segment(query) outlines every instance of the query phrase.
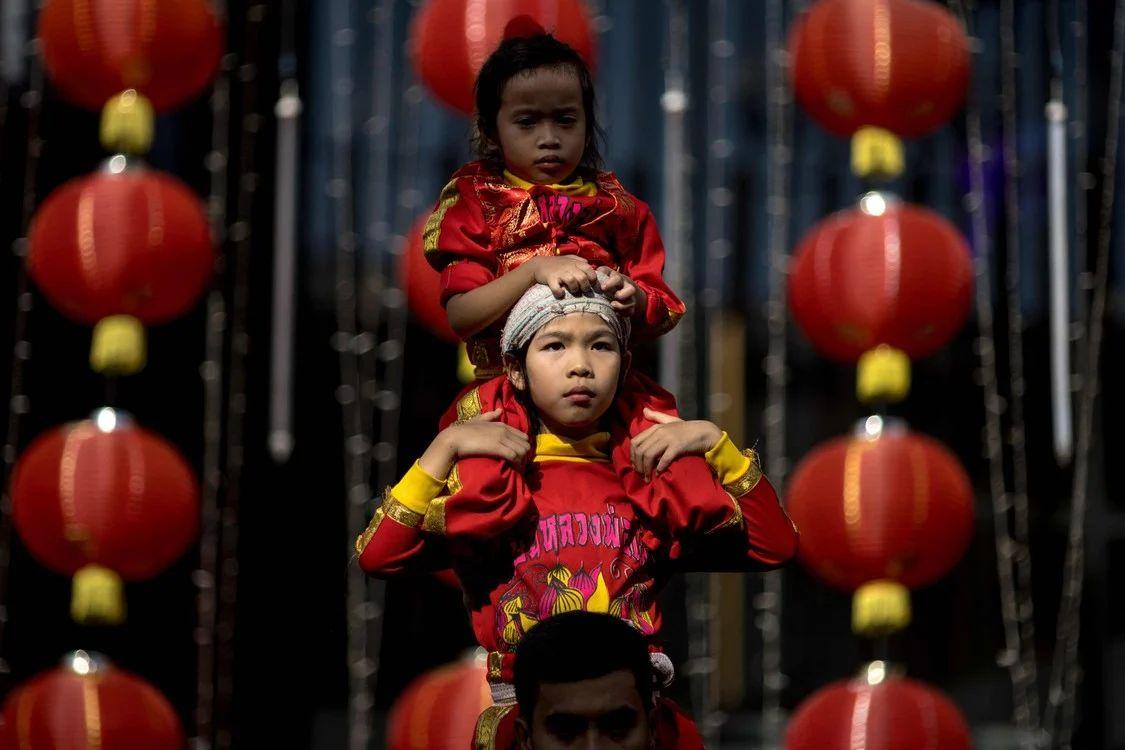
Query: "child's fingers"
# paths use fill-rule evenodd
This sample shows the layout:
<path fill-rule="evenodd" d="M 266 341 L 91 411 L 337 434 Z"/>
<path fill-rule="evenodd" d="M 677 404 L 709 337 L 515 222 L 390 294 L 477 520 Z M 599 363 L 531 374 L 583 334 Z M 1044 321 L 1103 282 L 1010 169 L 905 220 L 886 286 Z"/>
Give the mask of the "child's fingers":
<path fill-rule="evenodd" d="M 659 474 L 666 470 L 671 464 L 675 460 L 679 457 L 679 453 L 667 447 L 661 454 L 654 473 Z"/>
<path fill-rule="evenodd" d="M 478 415 L 469 420 L 471 422 L 494 422 L 499 419 L 499 418 L 502 413 L 502 409 L 498 408 Z"/>
<path fill-rule="evenodd" d="M 615 301 L 611 301 L 611 308 L 619 313 L 631 312 L 635 307 L 635 302 L 629 302 L 627 303 Z"/>
<path fill-rule="evenodd" d="M 670 414 L 662 413 L 646 407 L 643 411 L 643 413 L 646 418 L 659 424 L 666 424 L 683 421 L 679 417 Z M 650 430 L 655 428 L 649 428 Z"/>
<path fill-rule="evenodd" d="M 548 285 L 556 298 L 561 299 L 565 297 L 566 286 L 562 278 L 557 278 L 548 282 Z"/>

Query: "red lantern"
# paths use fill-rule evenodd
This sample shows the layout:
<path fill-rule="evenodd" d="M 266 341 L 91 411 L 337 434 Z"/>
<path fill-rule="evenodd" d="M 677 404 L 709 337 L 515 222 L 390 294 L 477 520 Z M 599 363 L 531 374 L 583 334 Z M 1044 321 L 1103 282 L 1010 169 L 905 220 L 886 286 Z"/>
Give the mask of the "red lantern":
<path fill-rule="evenodd" d="M 959 232 L 943 218 L 928 210 L 899 202 L 894 197 L 875 192 L 861 197 L 858 208 L 837 212 L 818 223 L 805 235 L 793 256 L 789 281 L 789 304 L 797 322 L 819 352 L 839 360 L 854 361 L 866 352 L 880 346 L 892 347 L 914 358 L 926 356 L 947 343 L 962 326 L 969 313 L 972 291 L 972 265 L 968 246 Z M 867 387 L 867 373 L 860 372 L 861 398 L 887 396 L 893 400 L 904 396 L 909 380 L 909 361 L 881 381 Z"/>
<path fill-rule="evenodd" d="M 155 2 L 151 0 L 49 0 L 40 12 L 38 26 L 44 61 L 52 80 L 67 99 L 87 108 L 98 110 L 112 97 L 127 89 L 133 89 L 147 97 L 158 112 L 174 108 L 200 93 L 210 82 L 218 69 L 223 43 L 221 30 L 211 4 L 205 0 L 176 0 L 172 2 Z"/>
<path fill-rule="evenodd" d="M 192 307 L 211 279 L 214 257 L 208 223 L 202 204 L 190 189 L 172 176 L 145 169 L 127 169 L 115 173 L 109 170 L 69 181 L 50 195 L 37 212 L 29 231 L 28 270 L 52 305 L 79 322 L 93 324 L 113 316 L 129 316 L 147 324 L 159 324 L 182 314 Z M 121 371 L 131 372 L 128 365 L 120 365 Z"/>
<path fill-rule="evenodd" d="M 76 619 L 118 622 L 124 617 L 120 579 L 139 580 L 153 577 L 181 556 L 195 539 L 198 523 L 198 486 L 191 469 L 175 448 L 158 436 L 135 425 L 126 415 L 104 408 L 92 418 L 60 427 L 37 438 L 25 451 L 15 467 L 11 489 L 15 527 L 31 553 L 49 569 L 76 578 L 72 611 Z"/>
<path fill-rule="evenodd" d="M 476 722 L 481 712 L 492 704 L 492 699 L 483 658 L 470 657 L 427 673 L 413 681 L 396 700 L 389 714 L 386 738 L 388 750 L 457 750 L 472 746 Z"/>
<path fill-rule="evenodd" d="M 152 685 L 136 676 L 112 666 L 102 657 L 79 651 L 67 657 L 59 668 L 38 675 L 12 692 L 5 703 L 4 717 L 14 741 L 13 748 L 24 750 L 83 750 L 95 748 L 102 750 L 182 750 L 186 741 L 179 719 L 165 697 Z"/>
<path fill-rule="evenodd" d="M 956 457 L 935 440 L 906 430 L 899 422 L 884 426 L 880 417 L 870 417 L 859 435 L 834 439 L 816 448 L 802 460 L 793 474 L 787 494 L 787 509 L 801 533 L 799 557 L 808 569 L 826 583 L 847 591 L 859 589 L 853 614 L 855 630 L 866 633 L 897 629 L 909 622 L 909 598 L 904 589 L 930 584 L 945 575 L 963 555 L 971 538 L 973 523 L 973 495 L 969 478 Z M 870 613 L 870 607 L 895 609 Z"/>
<path fill-rule="evenodd" d="M 971 743 L 969 728 L 957 707 L 940 692 L 919 682 L 898 676 L 887 675 L 884 662 L 875 662 L 867 667 L 865 676 L 856 679 L 833 683 L 816 692 L 800 705 L 792 717 L 786 735 L 786 750 L 850 750 L 859 747 L 869 750 L 902 750 L 906 748 L 929 748 L 933 750 L 969 750 Z"/>
<path fill-rule="evenodd" d="M 823 126 L 836 134 L 848 136 L 865 126 L 875 126 L 908 138 L 922 135 L 944 124 L 959 108 L 966 93 L 970 72 L 968 39 L 959 21 L 939 3 L 920 0 L 820 0 L 798 19 L 789 37 L 793 80 L 797 97 L 805 110 Z"/>
<path fill-rule="evenodd" d="M 447 105 L 467 115 L 474 110 L 474 85 L 477 74 L 487 58 L 499 46 L 509 21 L 526 16 L 528 28 L 537 25 L 573 47 L 592 68 L 594 61 L 594 48 L 589 17 L 582 0 L 429 0 L 415 18 L 411 32 L 411 54 L 416 73 L 434 96 Z"/>
<path fill-rule="evenodd" d="M 458 337 L 449 324 L 445 309 L 441 302 L 441 290 L 440 275 L 426 260 L 423 245 L 423 231 L 427 218 L 422 218 L 414 225 L 409 233 L 407 247 L 398 265 L 399 285 L 406 292 L 409 309 L 418 322 L 440 339 L 453 343 L 458 341 Z"/>

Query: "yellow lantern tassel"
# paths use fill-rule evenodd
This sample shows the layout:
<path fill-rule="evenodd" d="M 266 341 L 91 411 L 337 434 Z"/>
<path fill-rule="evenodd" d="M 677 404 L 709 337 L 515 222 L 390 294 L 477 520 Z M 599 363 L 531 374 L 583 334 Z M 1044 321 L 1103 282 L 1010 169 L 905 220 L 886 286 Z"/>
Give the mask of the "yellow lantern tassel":
<path fill-rule="evenodd" d="M 887 345 L 881 345 L 867 351 L 860 358 L 857 365 L 856 395 L 859 400 L 864 403 L 881 402 L 893 403 L 903 400 L 909 391 L 911 380 L 911 366 L 909 357 L 902 351 Z"/>
<path fill-rule="evenodd" d="M 460 382 L 466 384 L 476 379 L 476 370 L 468 355 L 466 343 L 461 342 L 458 347 L 457 376 Z"/>
<path fill-rule="evenodd" d="M 125 604 L 122 580 L 113 570 L 97 565 L 87 565 L 76 572 L 73 578 L 72 585 L 71 615 L 73 620 L 81 624 L 101 624 L 114 625 L 121 624 L 125 619 Z"/>
<path fill-rule="evenodd" d="M 888 580 L 879 580 L 865 584 L 858 589 L 853 596 L 852 629 L 856 634 L 872 637 L 898 632 L 908 626 L 911 620 L 910 591 L 902 584 Z"/>
<path fill-rule="evenodd" d="M 133 374 L 143 369 L 146 361 L 145 335 L 143 326 L 137 318 L 129 315 L 114 315 L 105 318 L 98 322 L 94 329 L 90 358 L 91 369 L 109 375 L 126 375 Z"/>
<path fill-rule="evenodd" d="M 903 146 L 898 137 L 888 130 L 875 127 L 862 127 L 851 138 L 851 167 L 853 172 L 860 177 L 882 180 L 890 180 L 901 174 L 904 168 Z"/>
<path fill-rule="evenodd" d="M 100 128 L 100 141 L 106 150 L 115 152 L 119 151 L 134 154 L 145 154 L 150 148 L 153 140 L 154 124 L 154 115 L 152 106 L 148 99 L 133 89 L 129 89 L 109 99 L 102 109 Z"/>

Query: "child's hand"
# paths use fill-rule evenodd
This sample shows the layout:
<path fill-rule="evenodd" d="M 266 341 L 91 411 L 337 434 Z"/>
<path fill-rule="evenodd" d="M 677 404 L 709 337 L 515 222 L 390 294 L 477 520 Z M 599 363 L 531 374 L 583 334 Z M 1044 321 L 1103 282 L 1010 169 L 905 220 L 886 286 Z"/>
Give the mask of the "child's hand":
<path fill-rule="evenodd" d="M 557 299 L 562 299 L 565 295 L 567 289 L 576 296 L 597 288 L 597 276 L 593 267 L 583 258 L 570 255 L 562 256 L 540 256 L 527 262 L 531 265 L 534 282 L 549 285 Z"/>
<path fill-rule="evenodd" d="M 631 459 L 634 468 L 648 480 L 654 475 L 664 471 L 674 460 L 685 455 L 704 454 L 714 446 L 722 436 L 722 431 L 714 424 L 705 420 L 683 421 L 676 417 L 646 408 L 643 413 L 646 418 L 659 423 L 642 432 L 632 440 Z"/>
<path fill-rule="evenodd" d="M 433 477 L 444 478 L 458 460 L 470 457 L 493 457 L 506 460 L 515 465 L 521 464 L 530 452 L 530 442 L 527 434 L 511 426 L 498 421 L 502 411 L 498 409 L 477 416 L 465 423 L 452 425 L 440 432 L 419 460 L 423 469 Z"/>
<path fill-rule="evenodd" d="M 601 291 L 611 298 L 611 305 L 618 313 L 630 317 L 645 309 L 646 303 L 646 295 L 630 278 L 619 272 L 608 267 L 604 267 L 608 273 L 601 284 Z"/>

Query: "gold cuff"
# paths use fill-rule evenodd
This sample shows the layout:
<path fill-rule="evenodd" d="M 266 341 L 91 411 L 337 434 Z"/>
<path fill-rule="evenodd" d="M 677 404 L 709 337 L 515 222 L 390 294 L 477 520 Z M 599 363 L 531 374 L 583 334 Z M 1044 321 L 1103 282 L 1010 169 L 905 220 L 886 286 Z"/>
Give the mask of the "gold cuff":
<path fill-rule="evenodd" d="M 445 504 L 448 497 L 442 496 L 431 501 L 423 518 L 421 526 L 423 532 L 444 536 L 446 532 L 445 517 Z"/>
<path fill-rule="evenodd" d="M 356 540 L 355 547 L 357 556 L 362 554 L 364 549 L 379 527 L 385 515 L 381 506 L 375 512 L 367 528 Z"/>
<path fill-rule="evenodd" d="M 393 496 L 388 488 L 384 494 L 384 501 L 381 510 L 384 515 L 401 524 L 410 528 L 416 528 L 421 525 L 424 519 L 424 515 L 412 510 L 398 500 Z"/>
<path fill-rule="evenodd" d="M 750 465 L 741 477 L 730 483 L 723 485 L 724 489 L 735 498 L 739 498 L 753 490 L 759 482 L 762 476 L 759 458 L 756 452 L 752 449 L 745 449 L 740 453 L 750 459 Z"/>

